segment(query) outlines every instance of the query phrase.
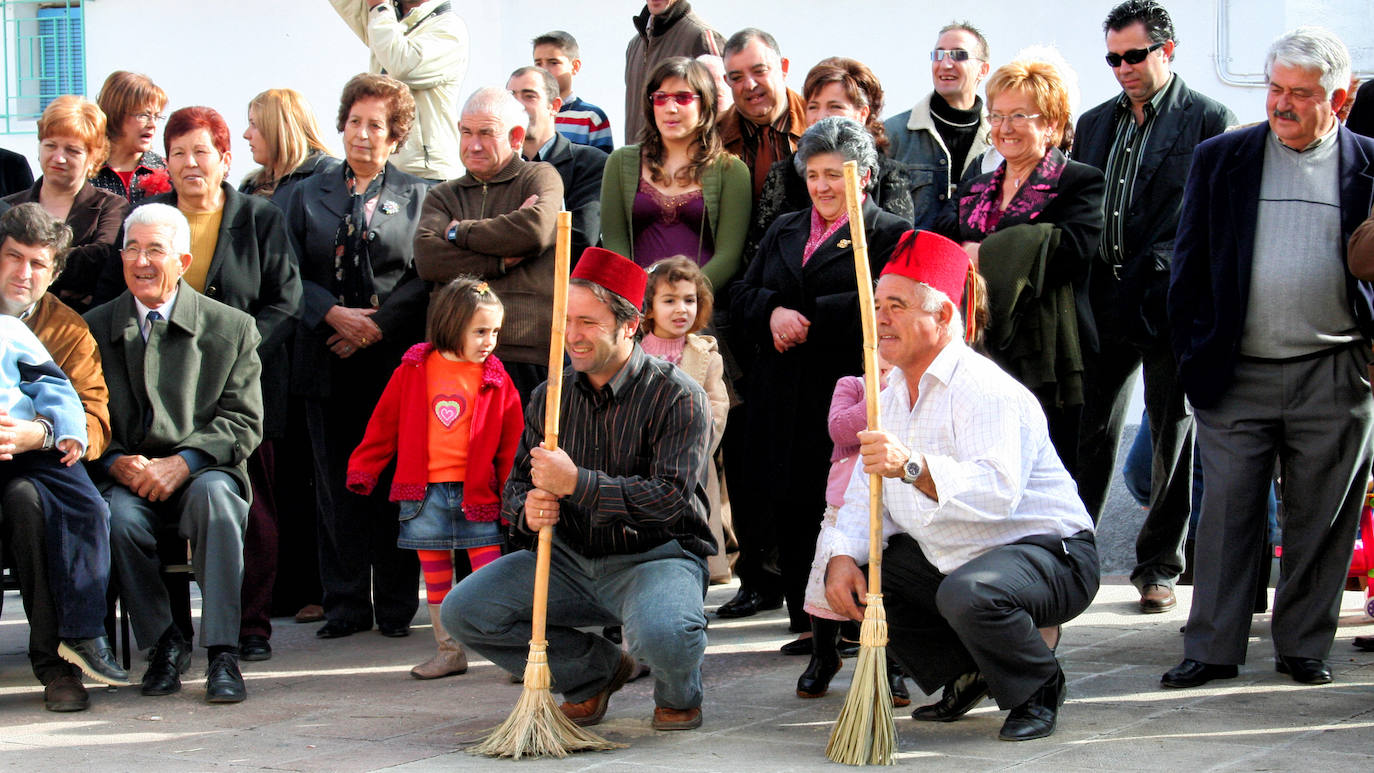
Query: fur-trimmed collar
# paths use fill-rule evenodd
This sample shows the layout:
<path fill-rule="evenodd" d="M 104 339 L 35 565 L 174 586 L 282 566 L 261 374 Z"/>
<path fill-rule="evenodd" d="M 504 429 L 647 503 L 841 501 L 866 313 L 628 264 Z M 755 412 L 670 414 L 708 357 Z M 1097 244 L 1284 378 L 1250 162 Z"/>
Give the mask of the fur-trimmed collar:
<path fill-rule="evenodd" d="M 500 360 L 493 354 L 484 361 L 482 370 L 481 389 L 498 388 L 508 376 Z M 434 348 L 433 343 L 423 342 L 414 345 L 407 350 L 402 359 L 402 364 L 414 367 L 422 366 L 426 357 Z"/>

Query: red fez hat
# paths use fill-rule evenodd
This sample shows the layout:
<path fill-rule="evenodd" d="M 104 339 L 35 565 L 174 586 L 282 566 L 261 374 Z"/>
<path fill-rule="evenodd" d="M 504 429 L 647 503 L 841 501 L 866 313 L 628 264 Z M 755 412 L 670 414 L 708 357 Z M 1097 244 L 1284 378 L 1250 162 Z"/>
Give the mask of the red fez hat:
<path fill-rule="evenodd" d="M 620 296 L 631 303 L 637 309 L 641 307 L 644 298 L 647 276 L 644 269 L 632 261 L 612 251 L 598 247 L 587 247 L 571 274 L 571 278 L 590 281 Z"/>
<path fill-rule="evenodd" d="M 905 232 L 880 275 L 896 274 L 927 285 L 946 294 L 957 308 L 962 303 L 970 262 L 968 255 L 960 245 L 944 237 L 929 231 L 920 230 Z"/>

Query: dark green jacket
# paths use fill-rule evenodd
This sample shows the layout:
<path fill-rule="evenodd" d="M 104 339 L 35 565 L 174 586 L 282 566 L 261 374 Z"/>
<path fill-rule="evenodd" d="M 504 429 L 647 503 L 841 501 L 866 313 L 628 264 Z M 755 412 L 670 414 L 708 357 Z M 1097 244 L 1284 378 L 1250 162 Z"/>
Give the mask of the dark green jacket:
<path fill-rule="evenodd" d="M 106 464 L 121 455 L 138 454 L 151 458 L 163 457 L 189 450 L 206 455 L 209 465 L 193 471 L 193 476 L 217 469 L 235 477 L 245 498 L 251 496 L 245 461 L 261 442 L 263 431 L 263 402 L 260 384 L 261 366 L 257 351 L 260 337 L 252 316 L 199 294 L 182 280 L 169 321 L 157 324 L 146 345 L 141 335 L 133 296 L 128 291 L 84 315 L 100 350 L 109 396 L 111 440 L 103 460 Z"/>

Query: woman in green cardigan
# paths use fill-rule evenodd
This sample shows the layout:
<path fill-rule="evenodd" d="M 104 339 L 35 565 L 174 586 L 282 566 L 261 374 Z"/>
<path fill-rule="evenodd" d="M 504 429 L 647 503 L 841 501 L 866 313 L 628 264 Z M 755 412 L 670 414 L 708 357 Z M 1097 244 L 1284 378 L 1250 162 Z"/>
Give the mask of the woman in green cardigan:
<path fill-rule="evenodd" d="M 749 173 L 743 162 L 724 151 L 716 128 L 717 106 L 715 81 L 706 66 L 683 56 L 665 59 L 650 75 L 643 98 L 646 123 L 639 145 L 629 145 L 614 151 L 606 162 L 601 197 L 603 245 L 645 267 L 663 258 L 684 255 L 696 261 L 717 291 L 738 273 L 752 203 Z"/>

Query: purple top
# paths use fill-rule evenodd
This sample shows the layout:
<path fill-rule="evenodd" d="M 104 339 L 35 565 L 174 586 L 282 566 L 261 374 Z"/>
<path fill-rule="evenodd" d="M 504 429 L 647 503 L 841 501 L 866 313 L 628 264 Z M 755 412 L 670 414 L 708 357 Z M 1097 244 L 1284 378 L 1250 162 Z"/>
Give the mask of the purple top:
<path fill-rule="evenodd" d="M 634 242 L 633 260 L 645 269 L 658 260 L 683 254 L 692 259 L 699 265 L 704 265 L 713 257 L 714 247 L 711 231 L 705 226 L 706 210 L 703 195 L 700 189 L 677 195 L 665 195 L 642 177 L 632 207 Z"/>

